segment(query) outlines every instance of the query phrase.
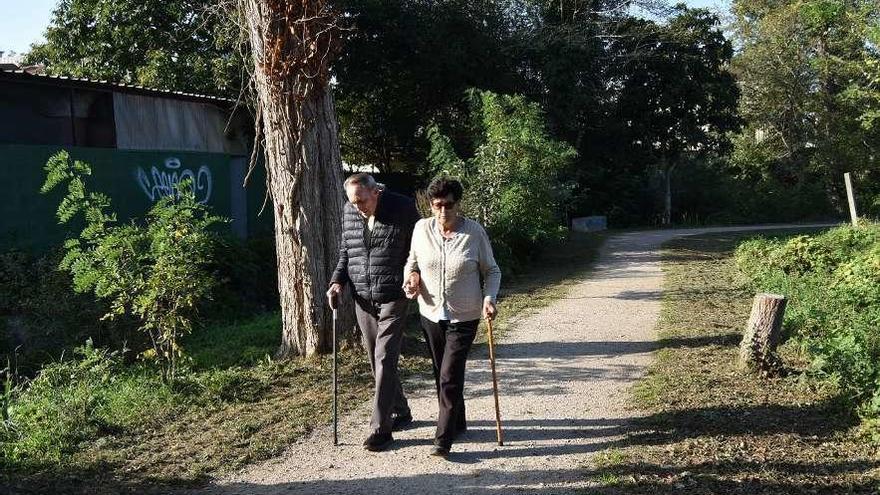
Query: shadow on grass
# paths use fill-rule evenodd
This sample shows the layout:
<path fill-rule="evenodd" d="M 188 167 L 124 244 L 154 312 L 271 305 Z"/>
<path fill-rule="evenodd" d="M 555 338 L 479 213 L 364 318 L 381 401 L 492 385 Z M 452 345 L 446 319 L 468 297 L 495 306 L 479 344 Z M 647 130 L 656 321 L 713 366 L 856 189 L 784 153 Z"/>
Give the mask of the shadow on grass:
<path fill-rule="evenodd" d="M 874 481 L 868 480 L 826 482 L 822 479 L 823 475 L 838 477 L 857 476 L 872 468 L 872 463 L 857 461 L 824 462 L 803 464 L 780 462 L 729 462 L 719 461 L 687 466 L 687 469 L 651 464 L 624 465 L 598 470 L 589 471 L 585 474 L 600 480 L 615 480 L 612 485 L 593 488 L 583 493 L 594 495 L 663 495 L 667 494 L 710 495 L 730 494 L 735 495 L 810 495 L 877 494 L 877 487 Z"/>
<path fill-rule="evenodd" d="M 793 406 L 773 405 L 762 405 L 739 407 L 713 407 L 663 412 L 634 420 L 631 441 L 635 444 L 664 444 L 678 442 L 685 439 L 706 436 L 764 435 L 773 434 L 794 434 L 815 441 L 831 437 L 858 424 L 857 418 L 846 412 L 841 401 L 834 399 L 810 405 Z"/>
<path fill-rule="evenodd" d="M 728 346 L 738 344 L 742 338 L 740 334 L 731 332 L 720 334 L 699 336 L 695 337 L 678 337 L 666 338 L 654 341 L 586 341 L 570 342 L 552 341 L 521 343 L 505 343 L 497 344 L 497 356 L 502 360 L 512 360 L 554 358 L 562 359 L 583 356 L 607 356 L 644 353 L 666 348 L 693 348 L 713 345 Z"/>
<path fill-rule="evenodd" d="M 57 495 L 132 494 L 157 495 L 171 493 L 183 487 L 191 487 L 204 486 L 208 481 L 208 477 L 159 479 L 141 476 L 136 473 L 123 473 L 120 465 L 104 462 L 96 462 L 88 466 L 79 467 L 41 466 L 32 466 L 27 470 L 19 470 L 13 473 L 5 473 L 0 480 L 0 493 L 12 495 Z"/>

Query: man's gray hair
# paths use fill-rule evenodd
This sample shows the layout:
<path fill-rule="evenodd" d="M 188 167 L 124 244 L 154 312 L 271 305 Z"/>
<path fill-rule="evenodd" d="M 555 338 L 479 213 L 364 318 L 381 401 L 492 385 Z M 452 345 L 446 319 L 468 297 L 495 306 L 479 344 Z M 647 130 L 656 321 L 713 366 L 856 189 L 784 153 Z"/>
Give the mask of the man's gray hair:
<path fill-rule="evenodd" d="M 379 185 L 372 175 L 366 173 L 360 172 L 362 173 L 356 173 L 348 177 L 344 182 L 343 187 L 347 188 L 351 185 L 356 185 L 368 188 L 369 189 L 375 189 L 379 187 Z"/>

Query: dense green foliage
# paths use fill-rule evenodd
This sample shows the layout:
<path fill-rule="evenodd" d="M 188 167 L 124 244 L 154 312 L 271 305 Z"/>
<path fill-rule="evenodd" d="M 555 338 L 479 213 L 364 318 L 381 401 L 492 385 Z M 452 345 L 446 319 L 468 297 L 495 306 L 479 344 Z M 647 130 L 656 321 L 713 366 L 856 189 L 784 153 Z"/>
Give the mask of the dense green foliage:
<path fill-rule="evenodd" d="M 341 9 L 351 14 L 355 28 L 334 68 L 337 81 L 335 88 L 342 149 L 346 162 L 356 165 L 374 165 L 381 172 L 400 170 L 414 171 L 419 163 L 424 161 L 426 145 L 422 131 L 428 117 L 456 120 L 461 106 L 461 96 L 468 87 L 508 91 L 512 89 L 515 75 L 505 54 L 510 27 L 504 11 L 504 2 L 455 0 L 439 2 L 418 2 L 410 0 L 345 0 L 339 3 Z"/>
<path fill-rule="evenodd" d="M 641 176 L 656 173 L 661 181 L 664 200 L 660 224 L 667 225 L 672 222 L 672 183 L 675 173 L 688 173 L 696 160 L 722 156 L 729 149 L 728 132 L 739 127 L 735 113 L 738 93 L 732 74 L 726 69 L 734 51 L 718 27 L 718 17 L 705 10 L 679 10 L 662 26 L 648 21 L 632 20 L 626 26 L 628 36 L 613 45 L 614 58 L 628 61 L 612 66 L 609 78 L 617 88 L 610 92 L 615 101 L 612 107 L 615 117 L 613 131 L 626 151 L 628 159 L 640 164 L 630 168 L 630 172 Z"/>
<path fill-rule="evenodd" d="M 656 2 L 640 2 L 660 17 L 658 22 L 633 16 L 622 1 L 539 2 L 532 0 L 493 2 L 439 2 L 346 0 L 337 4 L 351 28 L 334 72 L 343 156 L 348 164 L 373 165 L 383 172 L 406 171 L 423 184 L 430 145 L 427 128 L 436 122 L 466 155 L 465 143 L 473 142 L 464 90 L 472 87 L 504 94 L 521 94 L 543 106 L 550 133 L 578 151 L 570 172 L 575 185 L 568 208 L 573 215 L 606 214 L 615 225 L 695 221 L 787 220 L 820 216 L 845 209 L 841 172 L 854 172 L 863 210 L 878 210 L 877 144 L 880 140 L 880 68 L 878 11 L 874 0 L 736 0 L 734 30 L 739 49 L 732 66 L 742 92 L 741 103 L 729 69 L 733 46 L 722 34 L 717 17 L 704 10 L 666 9 Z M 171 89 L 237 96 L 243 89 L 241 39 L 230 2 L 210 6 L 198 1 L 109 2 L 102 0 L 65 0 L 59 4 L 47 33 L 47 43 L 33 47 L 28 60 L 45 62 L 50 73 L 136 83 Z M 713 202 L 705 202 L 699 190 L 712 189 Z"/>
<path fill-rule="evenodd" d="M 864 198 L 860 208 L 877 213 L 880 171 L 880 129 L 874 123 L 878 106 L 877 94 L 878 88 L 877 69 L 880 59 L 877 42 L 880 25 L 880 11 L 875 0 L 736 0 L 734 4 L 736 35 L 742 47 L 733 64 L 743 91 L 739 112 L 747 125 L 737 138 L 733 162 L 744 176 L 752 182 L 776 183 L 792 192 L 789 196 L 801 193 L 815 198 L 815 188 L 822 192 L 827 201 L 805 201 L 804 206 L 815 211 L 832 207 L 840 211 L 847 207 L 842 176 L 843 172 L 853 172 L 859 194 Z"/>
<path fill-rule="evenodd" d="M 812 371 L 837 383 L 866 414 L 873 416 L 880 415 L 880 290 L 880 224 L 866 223 L 858 227 L 839 227 L 819 235 L 803 235 L 781 240 L 757 239 L 743 243 L 735 254 L 740 269 L 750 277 L 758 290 L 784 294 L 790 299 L 785 318 L 785 328 L 804 345 L 812 358 Z"/>
<path fill-rule="evenodd" d="M 409 172 L 417 185 L 427 182 L 427 157 L 431 148 L 427 130 L 432 123 L 440 125 L 463 155 L 471 155 L 474 130 L 468 120 L 469 102 L 462 96 L 467 88 L 522 95 L 542 106 L 551 137 L 570 144 L 577 153 L 568 172 L 574 186 L 566 212 L 572 215 L 607 214 L 614 225 L 657 223 L 662 219 L 743 220 L 743 215 L 715 215 L 702 201 L 691 202 L 693 190 L 718 183 L 727 184 L 723 198 L 734 198 L 743 191 L 738 182 L 728 180 L 725 162 L 716 158 L 726 147 L 725 131 L 737 124 L 732 115 L 738 93 L 727 69 L 732 47 L 723 37 L 717 17 L 703 10 L 669 9 L 654 1 L 591 0 L 540 2 L 533 0 L 423 2 L 410 0 L 347 0 L 336 3 L 349 30 L 333 74 L 343 157 L 349 165 L 372 165 L 382 172 Z M 47 43 L 33 49 L 30 59 L 45 61 L 52 73 L 134 82 L 166 88 L 236 96 L 241 88 L 241 39 L 231 2 L 209 7 L 197 1 L 123 3 L 98 0 L 67 0 L 60 5 L 47 33 Z M 659 21 L 640 20 L 628 11 L 633 4 L 647 8 L 658 16 Z M 690 170 L 702 166 L 702 183 L 694 184 Z"/>
<path fill-rule="evenodd" d="M 72 343 L 82 344 L 89 337 L 106 344 L 108 335 L 117 334 L 120 342 L 133 340 L 131 333 L 117 322 L 99 321 L 100 317 L 106 313 L 106 306 L 95 302 L 94 298 L 73 293 L 69 275 L 56 270 L 63 256 L 60 250 L 41 255 L 18 251 L 8 251 L 0 255 L 0 368 L 8 360 L 14 364 L 20 374 L 32 375 L 48 355 L 56 354 Z"/>
<path fill-rule="evenodd" d="M 4 430 L 1 435 L 3 459 L 7 464 L 57 461 L 74 450 L 80 442 L 93 438 L 100 432 L 104 433 L 139 424 L 142 419 L 139 412 L 146 410 L 158 412 L 170 403 L 171 391 L 154 372 L 145 373 L 125 368 L 119 353 L 93 348 L 90 341 L 86 346 L 77 349 L 74 356 L 44 367 L 36 379 L 29 383 L 27 389 L 9 390 L 9 415 L 3 426 Z"/>
<path fill-rule="evenodd" d="M 163 366 L 163 377 L 173 379 L 183 353 L 179 343 L 180 337 L 190 332 L 198 305 L 210 296 L 215 282 L 208 269 L 216 235 L 208 229 L 221 218 L 209 214 L 206 207 L 196 201 L 190 183 L 183 181 L 177 187 L 176 193 L 162 198 L 151 208 L 145 225 L 134 224 L 116 225 L 116 214 L 108 212 L 111 200 L 102 193 L 88 192 L 84 178 L 91 174 L 90 165 L 73 160 L 63 151 L 50 158 L 46 166 L 47 178 L 41 192 L 46 193 L 63 184 L 67 183 L 67 191 L 58 208 L 57 215 L 60 222 L 65 223 L 80 215 L 86 220 L 80 237 L 65 241 L 66 253 L 59 266 L 72 274 L 74 289 L 78 292 L 93 292 L 96 297 L 109 303 L 109 310 L 104 317 L 111 318 L 130 314 L 139 320 L 140 328 L 149 335 L 152 347 L 141 355 L 147 359 L 157 359 Z"/>
<path fill-rule="evenodd" d="M 229 21 L 222 2 L 213 4 L 197 0 L 60 0 L 54 11 L 52 20 L 45 34 L 46 42 L 33 46 L 26 58 L 27 63 L 45 63 L 48 73 L 141 85 L 157 88 L 232 97 L 238 97 L 242 83 L 242 57 L 236 48 L 239 34 L 235 25 Z"/>
<path fill-rule="evenodd" d="M 56 360 L 90 338 L 96 347 L 121 349 L 125 346 L 137 353 L 152 346 L 149 336 L 138 330 L 138 321 L 131 317 L 101 319 L 109 310 L 107 301 L 97 301 L 93 295 L 75 292 L 70 274 L 57 269 L 65 254 L 62 248 L 41 254 L 13 251 L 0 253 L 0 368 L 9 360 L 17 372 L 11 374 L 23 377 L 33 377 L 43 364 Z M 209 270 L 216 284 L 211 299 L 204 302 L 196 324 L 201 325 L 234 320 L 277 309 L 278 301 L 274 246 L 273 238 L 255 238 L 244 241 L 222 235 L 214 245 Z"/>
<path fill-rule="evenodd" d="M 529 255 L 534 255 L 541 243 L 562 238 L 564 220 L 560 216 L 571 189 L 564 177 L 576 153 L 569 145 L 551 138 L 546 130 L 544 117 L 540 107 L 520 96 L 508 96 L 476 91 L 469 94 L 472 104 L 471 117 L 476 129 L 472 146 L 475 151 L 472 157 L 462 160 L 457 156 L 450 140 L 434 126 L 428 131 L 432 146 L 429 156 L 434 173 L 460 178 L 466 189 L 463 205 L 465 214 L 479 221 L 490 233 L 496 254 L 505 268 L 509 269 Z"/>

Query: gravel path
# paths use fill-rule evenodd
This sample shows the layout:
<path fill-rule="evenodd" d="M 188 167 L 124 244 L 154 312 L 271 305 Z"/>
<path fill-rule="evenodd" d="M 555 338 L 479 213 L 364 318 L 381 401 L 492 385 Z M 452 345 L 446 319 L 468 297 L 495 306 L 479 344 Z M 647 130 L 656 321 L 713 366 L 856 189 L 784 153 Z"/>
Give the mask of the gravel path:
<path fill-rule="evenodd" d="M 392 450 L 380 453 L 367 453 L 361 446 L 368 422 L 368 405 L 340 420 L 340 446 L 332 447 L 330 428 L 323 428 L 290 447 L 282 456 L 249 468 L 211 486 L 204 494 L 408 494 L 573 493 L 590 485 L 583 473 L 594 453 L 613 447 L 622 437 L 633 412 L 625 409 L 628 388 L 645 372 L 655 348 L 655 327 L 659 316 L 662 280 L 658 247 L 664 242 L 679 235 L 782 228 L 777 226 L 648 231 L 621 234 L 608 238 L 589 277 L 578 284 L 564 297 L 517 323 L 497 346 L 499 382 L 505 446 L 495 444 L 494 411 L 488 358 L 477 353 L 469 359 L 465 393 L 468 406 L 469 430 L 454 446 L 448 461 L 429 456 L 437 410 L 432 382 L 410 382 L 406 387 L 415 420 L 408 430 L 396 433 Z"/>

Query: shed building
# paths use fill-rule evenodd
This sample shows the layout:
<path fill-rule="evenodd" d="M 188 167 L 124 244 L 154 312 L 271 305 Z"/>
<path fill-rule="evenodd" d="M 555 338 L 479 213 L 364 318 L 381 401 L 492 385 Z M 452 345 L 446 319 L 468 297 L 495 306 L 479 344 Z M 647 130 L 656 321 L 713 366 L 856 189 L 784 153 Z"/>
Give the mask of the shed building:
<path fill-rule="evenodd" d="M 38 192 L 45 178 L 44 166 L 49 157 L 60 150 L 67 150 L 73 158 L 90 163 L 93 169 L 91 187 L 109 195 L 115 211 L 123 218 L 142 216 L 160 197 L 173 193 L 175 184 L 186 177 L 191 178 L 197 198 L 211 207 L 213 212 L 231 219 L 230 228 L 240 238 L 271 229 L 271 218 L 256 216 L 265 192 L 265 180 L 257 176 L 245 190 L 243 183 L 249 155 L 247 134 L 251 124 L 250 116 L 236 107 L 235 102 L 228 99 L 91 80 L 33 74 L 18 71 L 0 71 L 0 181 L 7 186 L 7 195 L 0 204 L 0 248 L 42 249 L 58 243 L 70 233 L 57 224 L 54 215 L 61 194 L 43 195 Z"/>

